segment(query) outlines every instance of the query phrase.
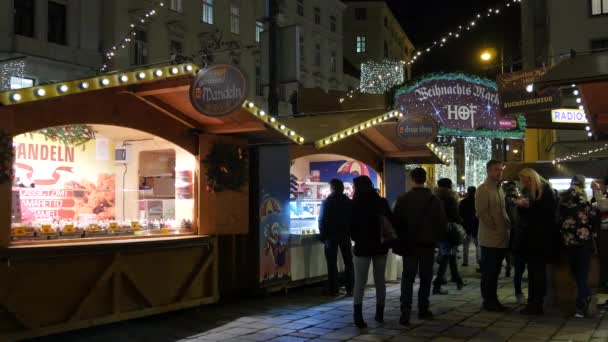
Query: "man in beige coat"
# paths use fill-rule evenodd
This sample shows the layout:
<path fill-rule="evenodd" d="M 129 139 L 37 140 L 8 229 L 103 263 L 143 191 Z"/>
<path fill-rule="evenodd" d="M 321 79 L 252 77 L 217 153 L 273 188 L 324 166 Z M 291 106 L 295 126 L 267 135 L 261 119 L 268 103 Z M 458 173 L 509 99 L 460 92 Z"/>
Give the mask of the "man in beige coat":
<path fill-rule="evenodd" d="M 479 227 L 478 238 L 481 249 L 481 292 L 483 300 L 483 308 L 489 311 L 503 311 L 507 309 L 498 301 L 497 292 L 498 279 L 503 261 L 507 254 L 509 245 L 510 222 L 505 207 L 505 197 L 501 185 L 503 169 L 503 164 L 496 160 L 490 160 L 486 166 L 488 175 L 484 183 L 479 186 L 475 198 L 476 213 L 479 219 Z"/>

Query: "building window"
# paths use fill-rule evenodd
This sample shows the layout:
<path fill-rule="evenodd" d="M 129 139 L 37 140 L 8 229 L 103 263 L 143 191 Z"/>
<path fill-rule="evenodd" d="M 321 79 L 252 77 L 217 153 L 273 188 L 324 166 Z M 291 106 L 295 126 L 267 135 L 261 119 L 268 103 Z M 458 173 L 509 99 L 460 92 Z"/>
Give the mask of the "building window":
<path fill-rule="evenodd" d="M 262 33 L 264 30 L 264 25 L 262 22 L 256 21 L 256 42 L 261 42 L 261 39 Z"/>
<path fill-rule="evenodd" d="M 315 65 L 317 66 L 321 66 L 321 44 L 319 43 L 318 42 L 315 46 Z"/>
<path fill-rule="evenodd" d="M 300 16 L 304 16 L 304 5 L 303 0 L 298 0 L 297 3 L 297 14 Z"/>
<path fill-rule="evenodd" d="M 336 32 L 337 26 L 337 20 L 335 16 L 330 16 L 330 28 L 331 32 Z"/>
<path fill-rule="evenodd" d="M 240 30 L 239 24 L 240 20 L 240 9 L 238 5 L 236 4 L 231 4 L 230 7 L 230 16 L 231 32 L 234 34 L 239 34 Z"/>
<path fill-rule="evenodd" d="M 183 12 L 182 1 L 184 0 L 171 0 L 170 3 L 170 7 L 169 5 L 170 10 L 172 10 L 178 12 Z"/>
<path fill-rule="evenodd" d="M 264 91 L 262 81 L 262 77 L 261 66 L 258 62 L 255 67 L 255 91 L 257 96 L 264 96 Z"/>
<path fill-rule="evenodd" d="M 11 76 L 10 79 L 10 89 L 17 89 L 26 88 L 34 86 L 34 79 L 22 77 Z"/>
<path fill-rule="evenodd" d="M 367 13 L 366 8 L 355 8 L 355 19 L 358 20 L 366 20 L 367 18 Z"/>
<path fill-rule="evenodd" d="M 302 35 L 300 35 L 299 40 L 299 45 L 300 61 L 301 67 L 303 67 L 305 62 L 305 45 L 304 36 Z"/>
<path fill-rule="evenodd" d="M 183 51 L 183 46 L 182 42 L 173 40 L 171 40 L 169 49 L 170 51 L 170 55 L 182 55 Z"/>
<path fill-rule="evenodd" d="M 142 65 L 148 63 L 148 49 L 147 45 L 148 41 L 146 32 L 141 30 L 136 30 L 135 33 L 133 45 L 131 65 Z"/>
<path fill-rule="evenodd" d="M 389 50 L 387 42 L 385 40 L 384 45 L 384 58 L 387 59 L 389 58 Z"/>
<path fill-rule="evenodd" d="M 315 7 L 314 10 L 314 14 L 315 24 L 321 25 L 321 11 L 319 7 Z"/>
<path fill-rule="evenodd" d="M 27 36 L 30 37 L 34 37 L 34 0 L 14 0 L 14 33 L 17 35 Z"/>
<path fill-rule="evenodd" d="M 608 39 L 600 39 L 598 40 L 592 40 L 591 43 L 591 48 L 592 52 L 601 52 L 607 50 L 608 50 Z"/>
<path fill-rule="evenodd" d="M 214 21 L 213 19 L 214 13 L 213 14 L 214 8 L 214 0 L 203 0 L 203 4 L 201 22 L 205 23 L 210 24 L 212 25 Z"/>
<path fill-rule="evenodd" d="M 388 27 L 388 18 L 386 17 L 384 17 L 384 25 L 387 29 Z"/>
<path fill-rule="evenodd" d="M 366 36 L 357 36 L 356 39 L 356 52 L 359 53 L 365 53 L 366 51 Z"/>
<path fill-rule="evenodd" d="M 337 55 L 336 51 L 331 51 L 330 58 L 330 71 L 333 72 L 337 72 Z"/>
<path fill-rule="evenodd" d="M 48 41 L 53 43 L 65 45 L 66 43 L 66 5 L 53 2 L 48 2 Z"/>
<path fill-rule="evenodd" d="M 591 2 L 591 15 L 595 16 L 596 15 L 608 15 L 608 0 L 590 0 Z"/>

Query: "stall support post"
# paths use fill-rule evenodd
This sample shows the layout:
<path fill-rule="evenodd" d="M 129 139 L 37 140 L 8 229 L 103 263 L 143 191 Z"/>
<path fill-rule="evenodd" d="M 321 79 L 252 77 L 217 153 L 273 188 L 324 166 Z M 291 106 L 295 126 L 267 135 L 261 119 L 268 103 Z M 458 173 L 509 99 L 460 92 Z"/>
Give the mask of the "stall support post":
<path fill-rule="evenodd" d="M 392 160 L 384 159 L 384 182 L 386 199 L 392 207 L 397 199 L 399 195 L 405 192 L 406 188 L 406 174 L 405 169 L 403 164 Z"/>
<path fill-rule="evenodd" d="M 0 185 L 0 248 L 7 248 L 10 244 L 10 232 L 12 220 L 11 219 L 11 208 L 12 188 L 12 184 L 9 182 Z"/>

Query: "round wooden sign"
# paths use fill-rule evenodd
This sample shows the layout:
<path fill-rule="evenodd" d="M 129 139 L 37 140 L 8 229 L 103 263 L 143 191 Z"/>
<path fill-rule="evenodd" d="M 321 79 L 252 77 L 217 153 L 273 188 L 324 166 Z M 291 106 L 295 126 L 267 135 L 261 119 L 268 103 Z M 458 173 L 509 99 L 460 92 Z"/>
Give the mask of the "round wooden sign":
<path fill-rule="evenodd" d="M 408 145 L 423 145 L 433 140 L 437 136 L 439 129 L 437 121 L 433 118 L 431 116 L 419 114 L 408 114 L 398 122 L 397 129 L 397 135 Z"/>
<path fill-rule="evenodd" d="M 247 78 L 241 70 L 233 65 L 222 64 L 212 66 L 201 70 L 196 76 L 190 88 L 190 99 L 192 104 L 198 111 L 204 115 L 212 117 L 219 117 L 227 115 L 231 113 L 240 107 L 246 99 L 248 94 L 248 85 Z"/>

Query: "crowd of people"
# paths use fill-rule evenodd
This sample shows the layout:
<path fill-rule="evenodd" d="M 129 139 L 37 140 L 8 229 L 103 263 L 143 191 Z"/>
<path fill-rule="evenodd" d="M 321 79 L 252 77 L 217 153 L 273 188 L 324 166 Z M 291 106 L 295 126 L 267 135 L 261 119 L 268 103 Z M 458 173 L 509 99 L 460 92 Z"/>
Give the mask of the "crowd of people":
<path fill-rule="evenodd" d="M 418 302 L 418 320 L 432 319 L 429 296 L 448 294 L 443 287 L 447 282 L 446 274 L 449 266 L 452 281 L 459 291 L 466 285 L 458 270 L 459 252 L 462 248 L 462 266 L 468 266 L 471 243 L 475 246 L 475 255 L 481 277 L 480 284 L 483 310 L 499 312 L 507 310 L 497 296 L 498 281 L 505 262 L 506 276 L 510 276 L 513 268 L 513 285 L 517 303 L 525 306 L 520 312 L 526 315 L 542 315 L 547 291 L 547 265 L 558 261 L 561 255 L 565 255 L 577 286 L 576 317 L 587 317 L 592 294 L 588 281 L 592 254 L 596 252 L 595 233 L 598 224 L 597 211 L 585 191 L 585 176 L 573 176 L 570 188 L 560 193 L 552 188 L 551 184 L 532 169 L 527 168 L 519 172 L 519 186 L 514 182 L 503 182 L 503 163 L 492 159 L 486 164 L 487 178 L 479 187 L 469 187 L 463 199 L 453 190 L 453 182 L 448 178 L 439 179 L 434 190 L 427 186 L 427 174 L 423 168 L 415 168 L 409 175 L 412 182 L 412 189 L 398 197 L 391 211 L 388 201 L 380 196 L 369 177 L 361 176 L 354 179 L 354 192 L 352 200 L 345 196 L 343 183 L 336 179 L 330 181 L 331 195 L 324 201 L 319 219 L 320 239 L 324 241 L 328 272 L 328 295 L 335 296 L 339 294 L 338 249 L 344 262 L 344 284 L 347 294 L 353 296 L 354 323 L 359 329 L 367 326 L 363 317 L 363 301 L 370 265 L 373 265 L 373 276 L 376 293 L 376 321 L 383 322 L 386 293 L 385 271 L 389 249 L 403 258 L 403 273 L 401 279 L 401 311 L 400 324 L 409 326 L 413 300 L 415 278 L 419 276 Z M 528 296 L 527 301 L 522 290 L 522 277 L 527 268 L 528 275 Z M 434 274 L 434 263 L 439 264 Z"/>

